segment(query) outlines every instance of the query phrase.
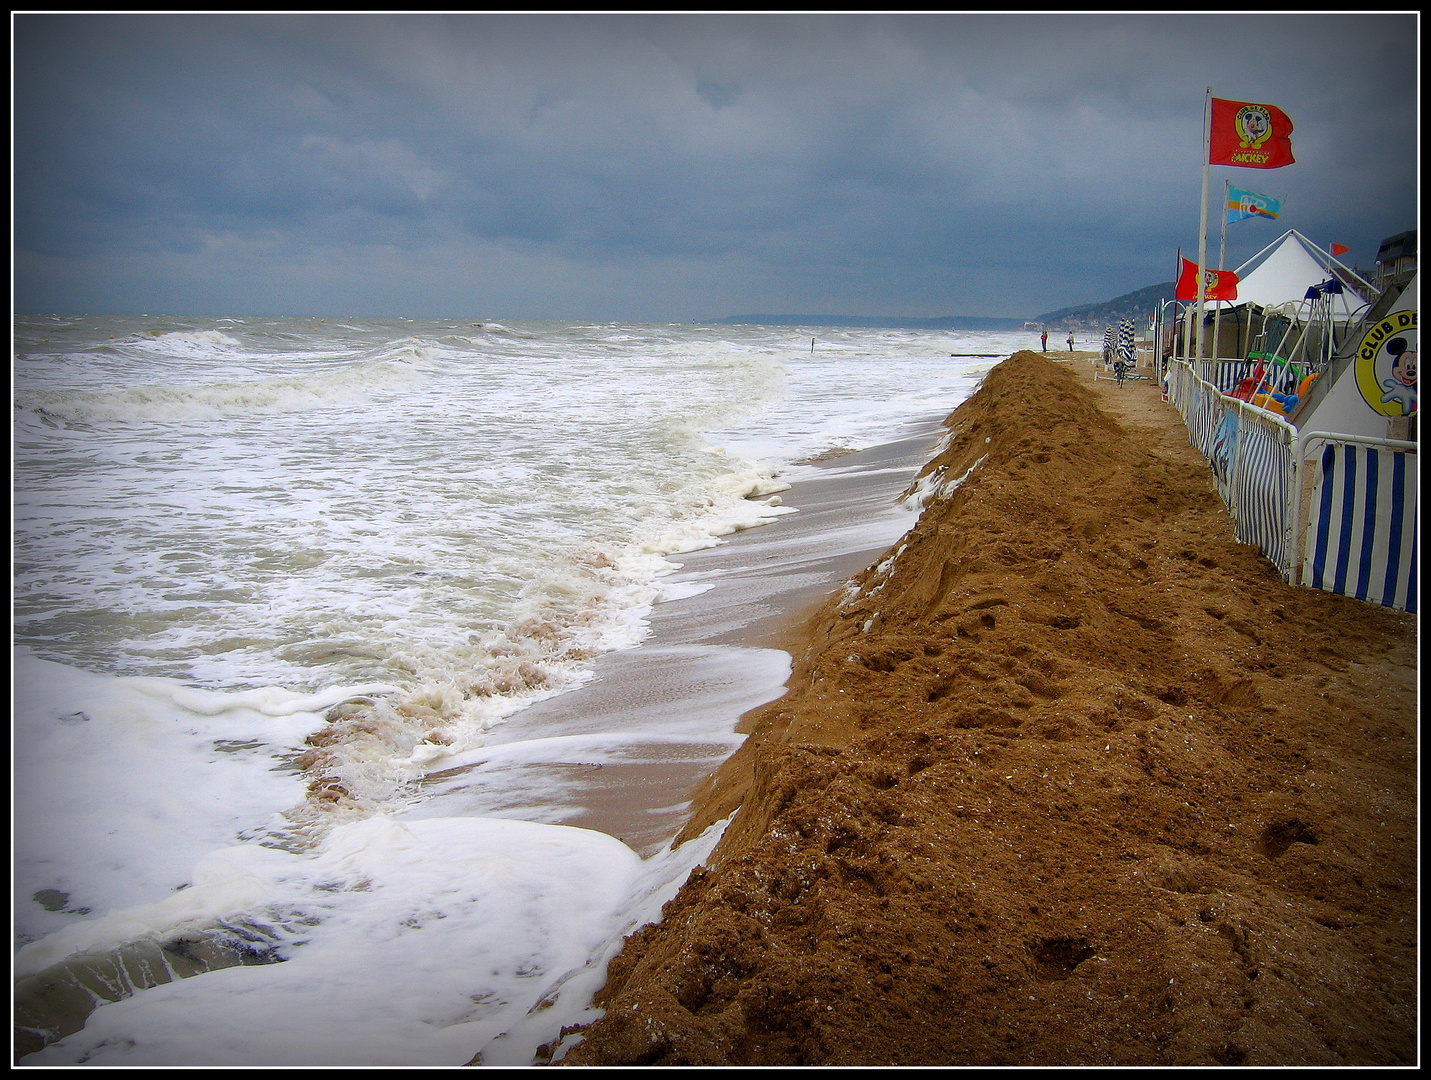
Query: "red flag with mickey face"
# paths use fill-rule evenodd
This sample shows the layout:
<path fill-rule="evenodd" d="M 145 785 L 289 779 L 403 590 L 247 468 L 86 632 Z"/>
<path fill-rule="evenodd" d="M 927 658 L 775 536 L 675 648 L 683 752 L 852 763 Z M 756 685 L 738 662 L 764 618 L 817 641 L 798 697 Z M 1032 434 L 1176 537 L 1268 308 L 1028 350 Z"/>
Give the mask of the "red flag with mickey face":
<path fill-rule="evenodd" d="M 1205 268 L 1203 274 L 1205 290 L 1203 297 L 1204 301 L 1220 300 L 1225 301 L 1236 300 L 1238 276 L 1231 270 L 1218 271 Z M 1175 300 L 1197 301 L 1197 264 L 1185 258 L 1182 260 L 1183 268 L 1175 289 Z"/>
<path fill-rule="evenodd" d="M 1263 169 L 1278 168 L 1295 163 L 1291 144 L 1292 122 L 1282 110 L 1272 105 L 1213 98 L 1211 102 L 1211 123 L 1209 149 L 1209 164 Z"/>

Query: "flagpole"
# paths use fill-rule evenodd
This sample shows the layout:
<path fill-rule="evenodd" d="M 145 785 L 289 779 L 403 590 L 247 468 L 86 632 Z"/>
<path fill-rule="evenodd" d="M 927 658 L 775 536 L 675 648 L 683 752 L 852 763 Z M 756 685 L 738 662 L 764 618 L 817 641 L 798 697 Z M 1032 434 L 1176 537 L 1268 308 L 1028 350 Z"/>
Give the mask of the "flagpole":
<path fill-rule="evenodd" d="M 1206 258 L 1207 208 L 1210 180 L 1210 137 L 1212 88 L 1208 87 L 1206 92 L 1203 125 L 1202 161 L 1203 165 L 1200 208 L 1199 245 L 1197 283 L 1198 292 L 1196 306 L 1196 356 L 1202 357 L 1204 339 L 1203 326 Z"/>
<path fill-rule="evenodd" d="M 1193 356 L 1192 350 L 1193 332 L 1193 302 L 1191 298 L 1184 302 L 1183 313 L 1183 359 L 1190 364 Z M 1179 247 L 1179 278 L 1182 270 L 1181 256 Z"/>
<path fill-rule="evenodd" d="M 1225 190 L 1222 203 L 1219 256 L 1219 289 L 1222 285 L 1220 274 L 1225 268 L 1225 251 L 1227 215 L 1227 206 L 1230 196 L 1230 181 L 1225 179 L 1224 186 Z M 1220 329 L 1221 301 L 1215 309 L 1213 343 L 1213 358 L 1217 357 L 1220 344 Z"/>
<path fill-rule="evenodd" d="M 1177 359 L 1178 334 L 1177 317 L 1179 310 L 1177 296 L 1177 283 L 1182 273 L 1182 264 L 1181 249 L 1179 244 L 1176 258 L 1174 278 L 1174 294 L 1173 298 L 1174 312 L 1174 320 L 1171 344 L 1171 359 Z M 1185 318 L 1182 337 L 1186 340 L 1186 328 L 1187 324 Z"/>

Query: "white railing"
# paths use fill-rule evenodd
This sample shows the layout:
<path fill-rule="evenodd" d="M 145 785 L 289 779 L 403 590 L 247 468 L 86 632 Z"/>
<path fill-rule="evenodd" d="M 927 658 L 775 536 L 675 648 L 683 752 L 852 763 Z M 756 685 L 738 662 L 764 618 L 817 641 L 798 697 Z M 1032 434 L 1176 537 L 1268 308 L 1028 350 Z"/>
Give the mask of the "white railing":
<path fill-rule="evenodd" d="M 1185 361 L 1174 361 L 1169 370 L 1168 383 L 1169 399 L 1184 417 L 1191 443 L 1208 459 L 1220 495 L 1234 519 L 1237 540 L 1256 545 L 1289 581 L 1292 567 L 1290 493 L 1296 477 L 1295 454 L 1297 431 L 1284 419 L 1241 400 L 1226 396 L 1212 383 L 1198 375 Z"/>
<path fill-rule="evenodd" d="M 1356 597 L 1403 610 L 1417 610 L 1416 443 L 1327 432 L 1301 433 L 1281 416 L 1229 396 L 1182 359 L 1168 365 L 1167 396 L 1184 418 L 1191 443 L 1207 458 L 1220 496 L 1232 514 L 1237 540 L 1256 545 L 1288 581 Z"/>

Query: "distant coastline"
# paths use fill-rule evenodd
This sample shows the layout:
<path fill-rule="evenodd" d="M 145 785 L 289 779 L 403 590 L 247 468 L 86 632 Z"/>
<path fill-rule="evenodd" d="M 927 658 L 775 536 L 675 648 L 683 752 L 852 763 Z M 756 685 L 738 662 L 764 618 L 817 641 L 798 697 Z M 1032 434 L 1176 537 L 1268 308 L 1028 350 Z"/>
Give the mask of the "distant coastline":
<path fill-rule="evenodd" d="M 1143 321 L 1151 317 L 1164 302 L 1172 299 L 1174 282 L 1166 281 L 1121 295 L 1110 300 L 1063 308 L 1028 318 L 1009 318 L 958 316 L 927 318 L 888 316 L 754 314 L 730 316 L 701 321 L 706 324 L 910 329 L 988 331 L 1017 330 L 1027 328 L 1058 330 L 1098 330 L 1125 319 Z"/>
<path fill-rule="evenodd" d="M 884 316 L 751 314 L 731 316 L 701 321 L 708 324 L 725 325 L 742 325 L 840 327 L 949 330 L 998 330 L 1021 329 L 1026 320 L 1014 318 L 951 316 L 923 318 Z"/>
<path fill-rule="evenodd" d="M 1164 302 L 1172 300 L 1174 293 L 1174 281 L 1166 281 L 1124 294 L 1108 301 L 1063 308 L 1037 316 L 1031 321 L 1051 329 L 1064 330 L 1097 330 L 1125 319 L 1145 321 L 1152 317 Z"/>

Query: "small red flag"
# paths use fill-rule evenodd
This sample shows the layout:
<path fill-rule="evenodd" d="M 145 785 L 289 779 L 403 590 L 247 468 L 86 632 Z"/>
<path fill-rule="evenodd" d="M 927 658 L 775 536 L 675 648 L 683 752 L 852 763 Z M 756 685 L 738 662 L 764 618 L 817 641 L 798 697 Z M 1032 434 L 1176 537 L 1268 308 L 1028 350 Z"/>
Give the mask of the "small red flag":
<path fill-rule="evenodd" d="M 1282 110 L 1271 105 L 1212 98 L 1209 150 L 1209 164 L 1256 168 L 1279 168 L 1295 163 L 1291 142 L 1292 122 Z"/>
<path fill-rule="evenodd" d="M 1227 270 L 1220 271 L 1204 269 L 1204 301 L 1214 300 L 1229 301 L 1236 299 L 1238 277 L 1233 271 Z M 1197 264 L 1183 257 L 1182 264 L 1183 268 L 1175 289 L 1175 300 L 1197 301 Z"/>
<path fill-rule="evenodd" d="M 1347 246 L 1335 243 L 1332 243 L 1330 247 L 1330 252 L 1334 257 L 1342 255 L 1350 250 Z"/>

